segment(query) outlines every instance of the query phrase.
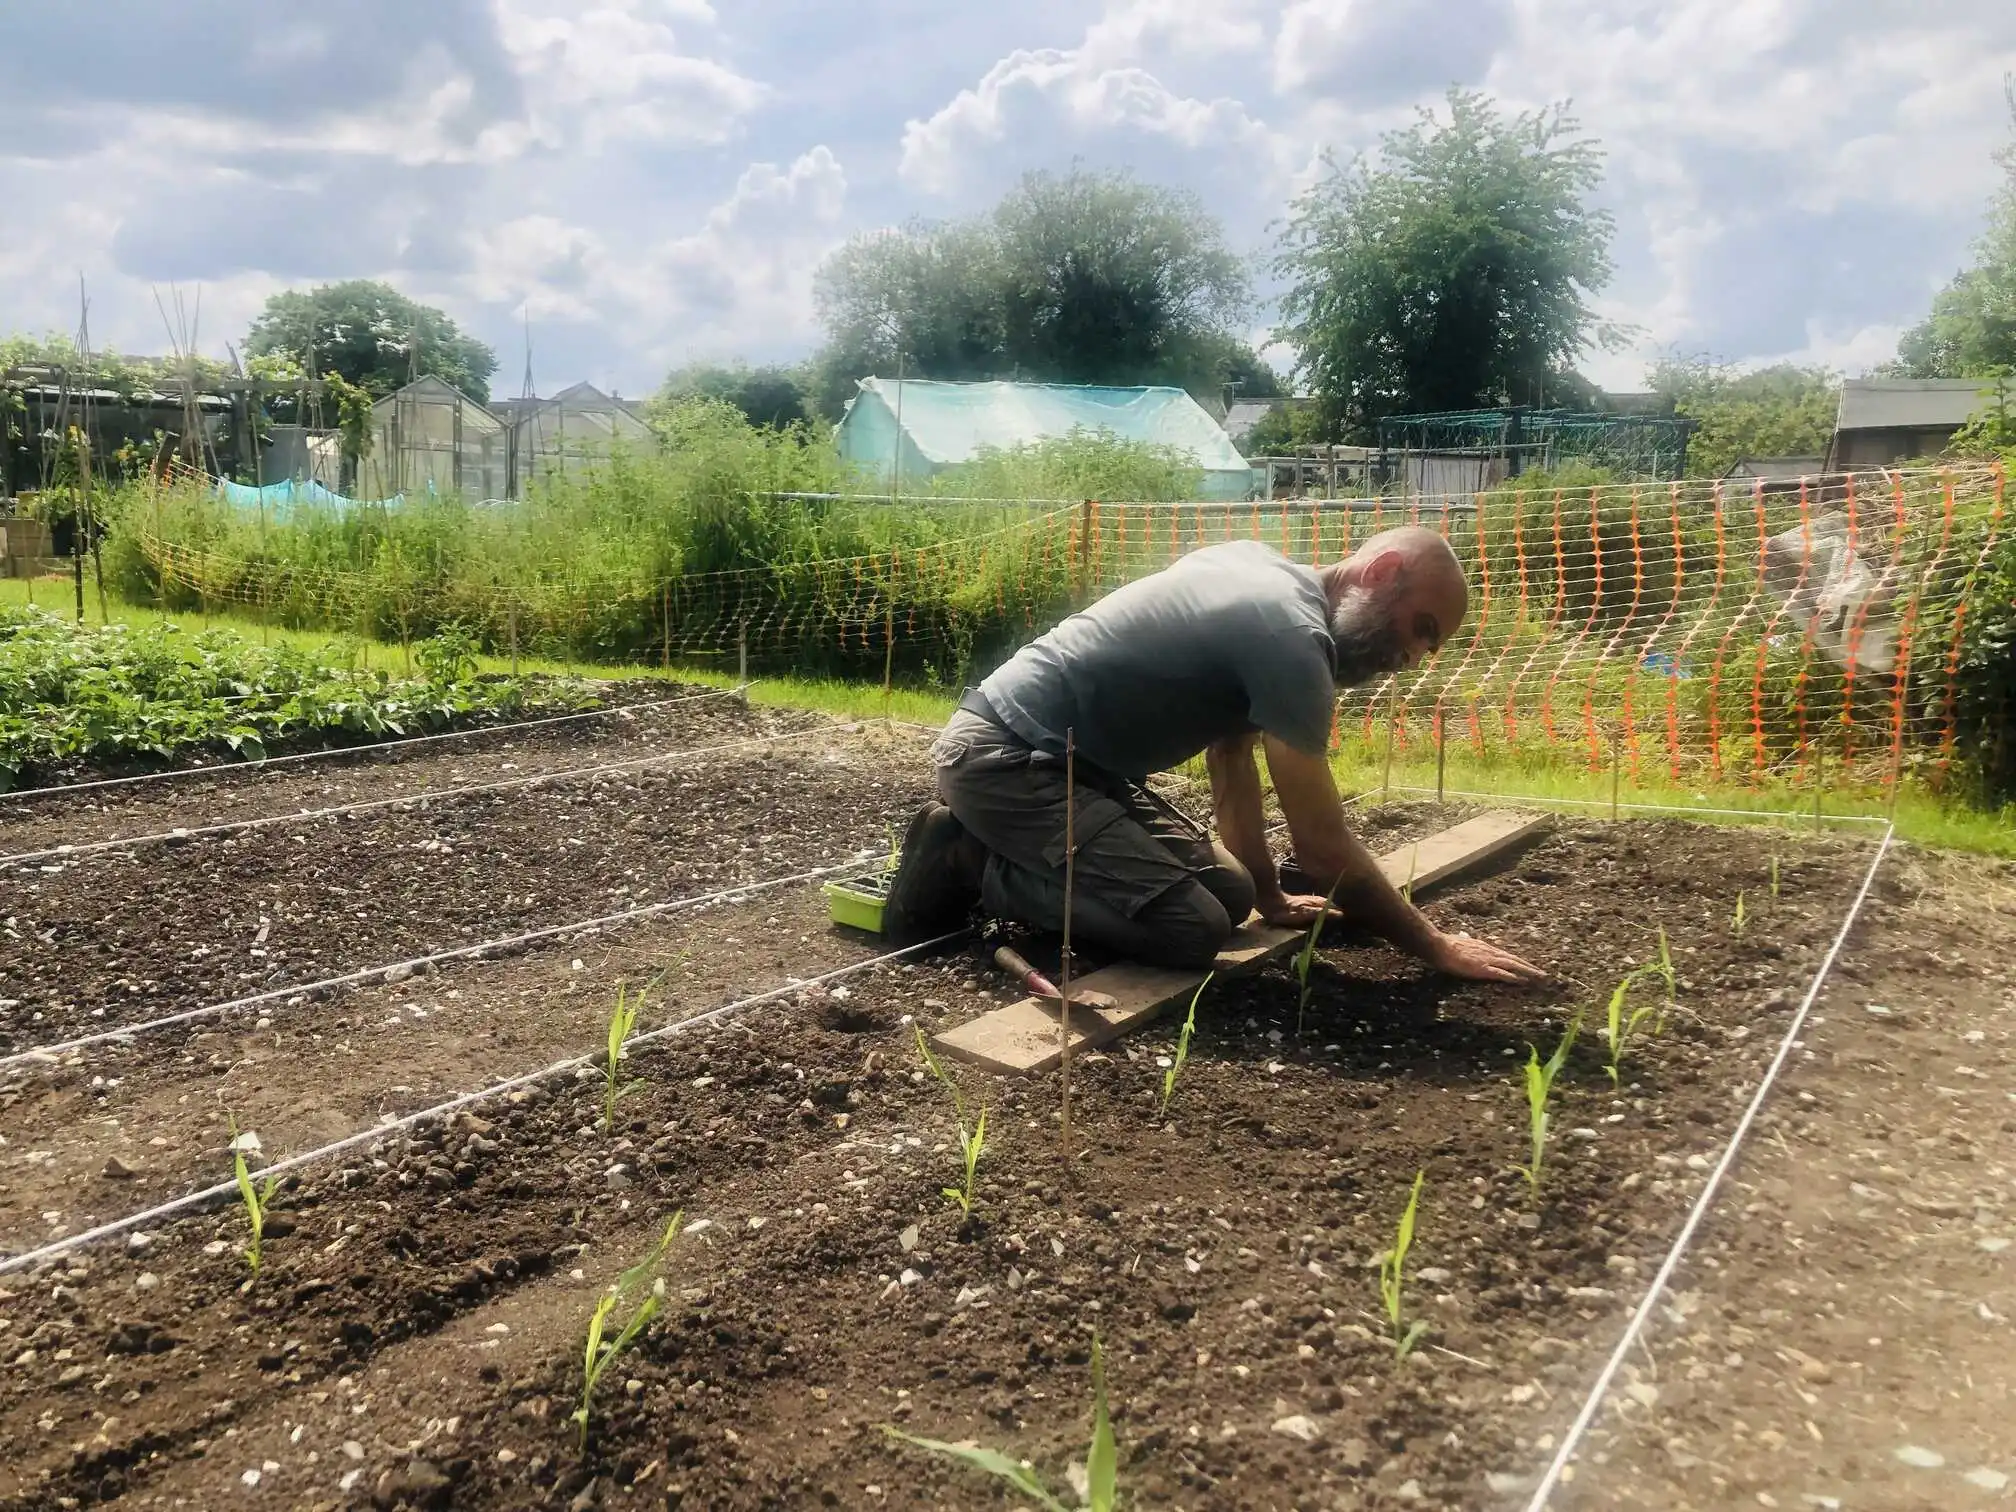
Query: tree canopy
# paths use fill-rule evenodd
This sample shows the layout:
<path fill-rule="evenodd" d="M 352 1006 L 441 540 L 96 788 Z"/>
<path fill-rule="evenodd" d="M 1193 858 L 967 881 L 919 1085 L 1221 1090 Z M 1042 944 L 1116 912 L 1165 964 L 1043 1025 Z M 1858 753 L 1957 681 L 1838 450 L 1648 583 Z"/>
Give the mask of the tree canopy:
<path fill-rule="evenodd" d="M 1187 192 L 1141 183 L 1128 174 L 1079 169 L 1064 174 L 1030 173 L 987 215 L 951 223 L 916 223 L 855 238 L 829 258 L 816 276 L 816 303 L 829 339 L 817 362 L 819 402 L 832 414 L 862 376 L 910 376 L 956 380 L 1007 378 L 1097 384 L 1169 383 L 1213 398 L 1235 380 L 1246 394 L 1272 390 L 1273 374 L 1236 332 L 1250 307 L 1250 278 L 1244 263 L 1225 246 L 1223 227 Z"/>
<path fill-rule="evenodd" d="M 1602 180 L 1602 153 L 1564 106 L 1507 117 L 1481 94 L 1453 88 L 1447 96 L 1447 120 L 1424 108 L 1412 125 L 1383 137 L 1376 159 L 1337 165 L 1294 202 L 1275 265 L 1287 285 L 1277 337 L 1297 350 L 1299 375 L 1322 400 L 1333 432 L 1366 435 L 1382 415 L 1466 409 L 1508 403 L 1550 404 L 1572 385 L 1571 365 L 1592 342 L 1609 342 L 1619 333 L 1598 318 L 1588 299 L 1609 281 L 1612 218 L 1586 201 Z"/>
<path fill-rule="evenodd" d="M 1834 431 L 1840 399 L 1840 377 L 1824 369 L 1783 363 L 1745 373 L 1704 358 L 1674 359 L 1658 362 L 1648 374 L 1648 387 L 1672 401 L 1674 413 L 1698 424 L 1688 443 L 1688 473 L 1700 477 L 1722 477 L 1736 461 L 1746 457 L 1823 456 Z"/>
<path fill-rule="evenodd" d="M 743 362 L 711 363 L 692 363 L 670 372 L 650 405 L 665 408 L 699 398 L 717 399 L 733 405 L 754 425 L 779 428 L 811 419 L 805 375 L 799 368 L 776 366 L 751 366 Z"/>
<path fill-rule="evenodd" d="M 257 359 L 282 359 L 313 375 L 336 374 L 380 399 L 419 376 L 435 375 L 482 404 L 489 400 L 488 380 L 498 367 L 495 353 L 487 344 L 465 333 L 443 311 L 418 303 L 380 281 L 352 280 L 306 291 L 290 290 L 273 295 L 250 327 L 245 344 L 246 356 Z"/>
<path fill-rule="evenodd" d="M 1931 378 L 1989 377 L 2016 369 L 2016 79 L 2008 84 L 2013 136 L 1995 156 L 2006 177 L 1992 201 L 1988 227 L 1974 246 L 1975 265 L 1959 273 L 1934 299 L 1929 316 L 1900 339 L 1898 360 L 1889 369 L 1900 376 Z"/>

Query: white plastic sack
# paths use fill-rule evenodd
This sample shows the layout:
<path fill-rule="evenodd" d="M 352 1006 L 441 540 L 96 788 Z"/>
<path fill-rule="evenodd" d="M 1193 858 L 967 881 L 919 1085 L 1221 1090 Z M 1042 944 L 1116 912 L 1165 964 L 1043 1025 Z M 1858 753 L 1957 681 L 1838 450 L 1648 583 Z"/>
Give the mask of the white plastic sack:
<path fill-rule="evenodd" d="M 1876 674 L 1888 673 L 1894 665 L 1897 628 L 1895 568 L 1875 574 L 1850 544 L 1846 516 L 1829 512 L 1813 519 L 1808 526 L 1794 527 L 1766 540 L 1763 580 L 1779 600 L 1785 613 L 1823 654 L 1845 669 Z"/>

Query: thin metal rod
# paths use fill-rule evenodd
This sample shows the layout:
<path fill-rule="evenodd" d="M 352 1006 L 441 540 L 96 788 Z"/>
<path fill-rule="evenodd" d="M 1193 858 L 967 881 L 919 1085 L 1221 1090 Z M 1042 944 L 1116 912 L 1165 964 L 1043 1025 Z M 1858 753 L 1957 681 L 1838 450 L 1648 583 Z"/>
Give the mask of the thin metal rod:
<path fill-rule="evenodd" d="M 1398 679 L 1396 675 L 1390 682 L 1389 710 L 1388 727 L 1381 795 L 1382 804 L 1389 798 L 1392 786 L 1391 780 L 1394 757 L 1398 714 Z"/>
<path fill-rule="evenodd" d="M 1721 1185 L 1802 1032 L 1827 977 L 1856 922 L 1894 838 L 1894 826 L 1886 828 L 1859 889 L 1757 1087 L 1659 1269 L 1560 1444 L 1525 1511 L 1542 1512 L 1575 1451 L 1594 1420 L 1622 1363 L 1636 1344 L 1699 1227 L 1712 1208 Z"/>
<path fill-rule="evenodd" d="M 1072 930 L 1075 872 L 1075 729 L 1067 728 L 1066 745 L 1066 775 L 1065 860 L 1059 1014 L 1061 1111 L 1060 1140 L 1062 1157 L 1068 1170 L 1072 1147 L 1070 1079 L 1071 1061 Z"/>

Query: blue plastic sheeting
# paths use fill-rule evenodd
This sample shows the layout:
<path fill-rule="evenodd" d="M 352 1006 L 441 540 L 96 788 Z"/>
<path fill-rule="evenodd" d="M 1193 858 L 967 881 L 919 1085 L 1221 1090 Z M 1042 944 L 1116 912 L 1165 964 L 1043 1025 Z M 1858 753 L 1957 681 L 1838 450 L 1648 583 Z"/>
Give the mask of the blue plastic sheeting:
<path fill-rule="evenodd" d="M 403 494 L 381 501 L 360 501 L 340 494 L 313 480 L 288 480 L 259 487 L 221 480 L 216 485 L 217 496 L 225 502 L 245 508 L 262 508 L 273 515 L 280 515 L 299 505 L 348 509 L 369 502 L 393 508 L 403 502 Z"/>
<path fill-rule="evenodd" d="M 1006 382 L 961 383 L 921 380 L 891 380 L 864 378 L 835 434 L 842 455 L 890 483 L 900 454 L 904 478 L 919 482 L 937 472 L 973 460 L 984 448 L 1006 449 L 1079 431 L 1108 432 L 1122 439 L 1169 446 L 1192 457 L 1205 474 L 1204 496 L 1211 499 L 1246 500 L 1254 487 L 1254 472 L 1218 423 L 1184 390 L 1172 387 L 1108 387 Z"/>

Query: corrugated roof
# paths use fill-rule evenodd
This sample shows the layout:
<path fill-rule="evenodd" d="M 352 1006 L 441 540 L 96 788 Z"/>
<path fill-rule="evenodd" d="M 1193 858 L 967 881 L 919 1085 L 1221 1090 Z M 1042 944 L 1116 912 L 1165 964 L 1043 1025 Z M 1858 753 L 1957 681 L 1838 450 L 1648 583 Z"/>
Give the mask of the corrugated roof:
<path fill-rule="evenodd" d="M 1819 455 L 1763 458 L 1744 457 L 1735 462 L 1723 476 L 1727 479 L 1795 480 L 1807 477 L 1816 477 L 1824 471 L 1825 459 Z"/>
<path fill-rule="evenodd" d="M 1984 405 L 1983 390 L 1993 386 L 1993 380 L 1905 379 L 1851 379 L 1844 381 L 1837 425 L 1839 431 L 1879 429 L 1957 429 Z"/>
<path fill-rule="evenodd" d="M 924 458 L 943 467 L 968 462 L 986 447 L 1001 449 L 1069 434 L 1072 430 L 1107 431 L 1122 438 L 1172 446 L 1190 455 L 1206 472 L 1249 472 L 1248 464 L 1220 425 L 1183 389 L 1171 387 L 1107 387 L 1004 382 L 963 383 L 907 379 L 900 382 L 871 377 L 860 380 L 861 398 L 872 396 L 895 414 L 900 410 L 903 428 Z"/>

